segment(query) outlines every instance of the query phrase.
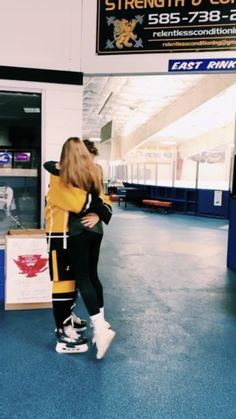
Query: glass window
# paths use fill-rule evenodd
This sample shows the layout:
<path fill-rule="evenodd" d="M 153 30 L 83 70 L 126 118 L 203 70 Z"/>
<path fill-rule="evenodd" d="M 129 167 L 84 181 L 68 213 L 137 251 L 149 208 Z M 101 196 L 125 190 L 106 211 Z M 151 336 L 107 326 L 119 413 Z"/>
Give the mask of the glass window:
<path fill-rule="evenodd" d="M 127 182 L 132 183 L 132 164 L 128 164 L 127 167 Z"/>
<path fill-rule="evenodd" d="M 139 163 L 138 166 L 138 183 L 140 184 L 144 184 L 145 182 L 145 167 L 144 163 Z"/>
<path fill-rule="evenodd" d="M 145 167 L 144 176 L 145 181 L 144 183 L 148 185 L 156 185 L 157 169 L 157 164 L 155 163 L 145 163 Z"/>
<path fill-rule="evenodd" d="M 158 169 L 157 184 L 161 186 L 172 186 L 172 177 L 173 167 L 172 162 L 168 163 L 167 162 L 165 163 L 158 163 Z"/>
<path fill-rule="evenodd" d="M 121 165 L 117 166 L 117 172 L 116 179 L 123 181 L 124 181 L 125 177 L 125 165 Z"/>
<path fill-rule="evenodd" d="M 138 183 L 138 165 L 137 163 L 133 163 L 133 168 L 132 179 L 132 183 Z"/>
<path fill-rule="evenodd" d="M 197 166 L 197 162 L 189 158 L 183 159 L 178 158 L 176 162 L 174 187 L 184 187 L 195 188 L 196 186 Z"/>
<path fill-rule="evenodd" d="M 230 160 L 226 162 L 225 156 L 225 152 L 207 152 L 201 154 L 201 158 L 199 162 L 198 187 L 200 189 L 216 189 L 229 190 L 229 174 Z"/>

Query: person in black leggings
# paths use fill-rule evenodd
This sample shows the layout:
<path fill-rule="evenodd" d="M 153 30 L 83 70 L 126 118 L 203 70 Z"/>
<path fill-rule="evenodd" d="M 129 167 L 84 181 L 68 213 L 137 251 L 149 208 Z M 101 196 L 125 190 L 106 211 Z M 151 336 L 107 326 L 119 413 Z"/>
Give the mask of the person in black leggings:
<path fill-rule="evenodd" d="M 70 235 L 68 241 L 68 255 L 74 278 L 77 278 L 78 283 L 78 287 L 88 310 L 90 316 L 95 315 L 100 311 L 100 307 L 104 307 L 103 294 L 103 288 L 98 276 L 97 268 L 101 243 L 102 239 L 102 235 L 85 229 L 81 234 Z"/>

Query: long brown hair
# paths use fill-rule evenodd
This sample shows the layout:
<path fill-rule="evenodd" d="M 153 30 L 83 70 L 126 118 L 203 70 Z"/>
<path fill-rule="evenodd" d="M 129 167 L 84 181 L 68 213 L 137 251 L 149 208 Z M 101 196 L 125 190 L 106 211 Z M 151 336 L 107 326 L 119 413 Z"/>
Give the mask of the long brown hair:
<path fill-rule="evenodd" d="M 93 161 L 91 156 L 85 145 L 84 145 L 82 140 L 77 137 L 71 137 L 67 139 L 62 148 L 60 159 L 60 177 L 62 182 L 66 185 L 71 185 L 85 190 L 89 192 L 95 190 L 100 194 L 102 190 L 101 177 L 94 162 Z"/>

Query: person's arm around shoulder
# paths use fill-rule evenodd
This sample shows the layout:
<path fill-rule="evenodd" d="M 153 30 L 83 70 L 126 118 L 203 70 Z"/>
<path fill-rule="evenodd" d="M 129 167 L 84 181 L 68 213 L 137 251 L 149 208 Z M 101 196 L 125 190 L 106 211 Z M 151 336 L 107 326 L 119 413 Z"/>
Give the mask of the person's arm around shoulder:
<path fill-rule="evenodd" d="M 48 161 L 43 164 L 44 169 L 48 171 L 50 174 L 54 175 L 59 176 L 60 172 L 59 167 L 59 163 L 55 161 Z"/>
<path fill-rule="evenodd" d="M 112 216 L 112 203 L 108 196 L 104 194 L 100 194 L 100 199 L 102 200 L 103 204 L 99 209 L 99 214 L 100 220 L 104 222 L 105 224 L 109 224 L 110 220 Z"/>

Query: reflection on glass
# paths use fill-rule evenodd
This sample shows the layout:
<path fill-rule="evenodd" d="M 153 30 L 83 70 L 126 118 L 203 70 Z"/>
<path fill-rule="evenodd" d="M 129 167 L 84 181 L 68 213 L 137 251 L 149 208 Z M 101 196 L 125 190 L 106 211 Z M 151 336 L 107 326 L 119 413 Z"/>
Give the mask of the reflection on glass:
<path fill-rule="evenodd" d="M 38 182 L 37 177 L 6 177 L 1 176 L 0 181 L 0 238 L 3 239 L 7 231 L 11 229 L 19 229 L 38 228 L 39 226 L 38 217 L 39 205 L 39 199 L 37 186 Z"/>
<path fill-rule="evenodd" d="M 145 163 L 145 174 L 144 172 L 145 179 L 145 183 L 148 185 L 156 185 L 157 171 L 157 164 L 155 163 Z"/>
<path fill-rule="evenodd" d="M 31 168 L 31 152 L 19 151 L 15 151 L 13 155 L 13 167 L 16 168 Z"/>
<path fill-rule="evenodd" d="M 137 163 L 133 163 L 133 167 L 132 180 L 133 183 L 138 183 L 138 165 Z"/>
<path fill-rule="evenodd" d="M 127 182 L 132 183 L 132 164 L 128 164 L 127 167 Z"/>
<path fill-rule="evenodd" d="M 178 158 L 176 163 L 175 178 L 174 186 L 177 187 L 184 187 L 195 188 L 196 184 L 197 168 L 197 162 L 188 158 L 182 159 Z"/>
<path fill-rule="evenodd" d="M 12 168 L 12 152 L 4 150 L 0 150 L 0 168 Z"/>
<path fill-rule="evenodd" d="M 158 177 L 157 181 L 158 185 L 163 186 L 172 186 L 172 162 L 168 163 L 158 163 Z"/>

